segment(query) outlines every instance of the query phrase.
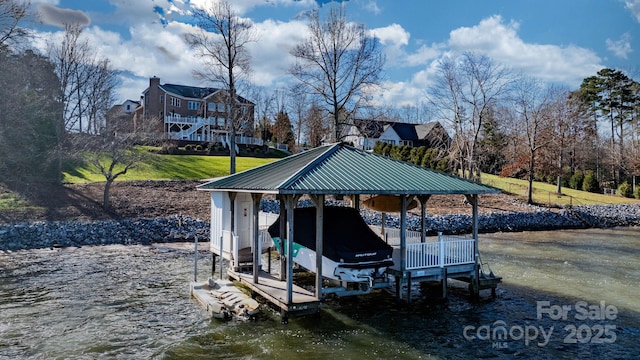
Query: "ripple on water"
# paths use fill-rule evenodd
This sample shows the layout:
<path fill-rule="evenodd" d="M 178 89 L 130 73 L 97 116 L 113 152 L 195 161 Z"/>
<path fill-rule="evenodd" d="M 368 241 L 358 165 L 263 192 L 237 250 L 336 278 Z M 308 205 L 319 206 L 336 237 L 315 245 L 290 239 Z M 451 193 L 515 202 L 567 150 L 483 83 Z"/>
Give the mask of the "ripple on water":
<path fill-rule="evenodd" d="M 152 358 L 178 359 L 207 358 L 279 359 L 286 358 L 324 359 L 338 356 L 343 359 L 382 358 L 388 359 L 451 358 L 599 358 L 634 358 L 640 353 L 638 297 L 637 278 L 609 274 L 617 268 L 640 271 L 628 258 L 638 255 L 637 233 L 630 233 L 635 240 L 617 242 L 624 250 L 611 257 L 607 254 L 616 247 L 615 240 L 607 247 L 596 247 L 598 239 L 623 239 L 614 233 L 589 230 L 584 233 L 570 233 L 566 241 L 556 241 L 564 235 L 558 232 L 533 234 L 541 242 L 531 241 L 527 234 L 497 234 L 481 238 L 481 250 L 494 271 L 505 278 L 505 284 L 498 289 L 498 299 L 490 300 L 485 296 L 479 303 L 468 303 L 465 285 L 452 282 L 447 306 L 418 297 L 411 306 L 397 306 L 388 292 L 378 291 L 367 296 L 327 300 L 320 316 L 292 319 L 287 326 L 280 324 L 278 312 L 266 307 L 253 322 L 223 322 L 207 319 L 205 313 L 188 297 L 188 286 L 193 269 L 191 247 L 107 246 L 66 249 L 19 251 L 0 259 L 0 358 L 67 358 L 71 359 Z M 565 344 L 563 327 L 576 322 L 536 318 L 536 302 L 540 300 L 548 300 L 555 304 L 571 304 L 578 300 L 604 300 L 620 307 L 620 317 L 615 320 L 617 340 L 614 344 Z M 464 327 L 494 326 L 498 320 L 510 327 L 531 325 L 555 331 L 550 343 L 543 347 L 513 339 L 496 345 L 490 341 L 464 338 Z M 201 252 L 199 278 L 205 279 L 211 265 L 211 257 Z M 588 250 L 575 251 L 589 244 L 595 245 Z M 597 284 L 598 290 L 585 288 L 590 284 Z M 603 322 L 587 321 L 589 327 Z"/>

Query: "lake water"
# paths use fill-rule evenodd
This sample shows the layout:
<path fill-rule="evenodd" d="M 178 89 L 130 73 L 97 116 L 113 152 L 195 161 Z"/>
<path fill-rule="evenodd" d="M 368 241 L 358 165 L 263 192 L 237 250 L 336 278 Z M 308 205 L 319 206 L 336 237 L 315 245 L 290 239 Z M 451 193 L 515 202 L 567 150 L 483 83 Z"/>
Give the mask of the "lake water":
<path fill-rule="evenodd" d="M 483 258 L 505 282 L 498 287 L 498 298 L 492 301 L 488 290 L 482 291 L 482 299 L 476 303 L 468 303 L 466 285 L 452 281 L 447 305 L 421 297 L 408 306 L 397 306 L 391 293 L 379 291 L 366 296 L 333 299 L 327 302 L 319 316 L 290 319 L 289 324 L 281 325 L 278 311 L 264 307 L 255 320 L 225 322 L 207 318 L 206 314 L 188 295 L 188 285 L 193 277 L 193 245 L 111 246 L 33 250 L 0 254 L 0 359 L 136 359 L 147 358 L 172 359 L 398 359 L 519 358 L 532 359 L 581 358 L 639 358 L 640 351 L 640 228 L 492 234 L 481 234 L 480 247 Z M 211 266 L 211 255 L 201 250 L 198 276 L 202 281 L 208 277 Z"/>

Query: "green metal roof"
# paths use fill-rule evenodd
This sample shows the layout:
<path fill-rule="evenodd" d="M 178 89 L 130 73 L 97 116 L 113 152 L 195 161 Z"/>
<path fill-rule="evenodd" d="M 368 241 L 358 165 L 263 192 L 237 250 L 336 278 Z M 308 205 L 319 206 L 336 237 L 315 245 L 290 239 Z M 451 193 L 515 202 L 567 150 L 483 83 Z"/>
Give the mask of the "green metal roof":
<path fill-rule="evenodd" d="M 433 194 L 485 194 L 500 193 L 498 189 L 439 172 L 358 149 L 342 144 L 334 144 L 317 148 L 248 170 L 209 182 L 198 187 L 201 190 L 215 190 L 245 192 L 292 194 L 401 194 L 410 195 Z"/>

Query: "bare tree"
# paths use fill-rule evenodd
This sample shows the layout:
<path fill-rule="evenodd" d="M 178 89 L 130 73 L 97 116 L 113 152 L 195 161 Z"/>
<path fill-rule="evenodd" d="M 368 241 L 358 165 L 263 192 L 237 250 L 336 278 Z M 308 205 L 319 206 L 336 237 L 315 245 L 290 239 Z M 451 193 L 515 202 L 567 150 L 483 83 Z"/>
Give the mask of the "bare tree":
<path fill-rule="evenodd" d="M 202 59 L 205 65 L 203 69 L 194 71 L 194 75 L 199 78 L 222 84 L 228 93 L 227 127 L 230 137 L 230 174 L 236 173 L 236 136 L 245 122 L 243 118 L 244 114 L 238 109 L 237 89 L 239 82 L 251 72 L 250 55 L 247 47 L 249 43 L 256 41 L 256 34 L 253 30 L 251 21 L 240 17 L 226 0 L 218 2 L 209 2 L 206 8 L 194 10 L 193 14 L 198 30 L 192 34 L 187 35 L 187 41 L 196 51 L 196 55 Z"/>
<path fill-rule="evenodd" d="M 307 101 L 307 96 L 304 92 L 299 90 L 297 86 L 293 86 L 293 87 L 289 89 L 290 99 L 290 105 L 293 114 L 295 114 L 296 119 L 294 127 L 295 137 L 295 141 L 297 145 L 301 145 L 301 137 L 303 132 L 303 128 L 305 124 L 305 114 L 307 111 L 308 106 Z"/>
<path fill-rule="evenodd" d="M 515 84 L 514 99 L 513 103 L 514 109 L 517 115 L 516 120 L 520 122 L 524 131 L 528 153 L 528 179 L 529 183 L 528 194 L 528 203 L 533 205 L 533 200 L 532 196 L 536 162 L 536 155 L 538 151 L 549 143 L 550 139 L 545 132 L 551 131 L 551 118 L 549 109 L 553 95 L 553 89 L 549 88 L 545 88 L 539 80 L 532 78 L 521 78 Z"/>
<path fill-rule="evenodd" d="M 458 156 L 458 161 L 463 173 L 463 178 L 467 172 L 470 178 L 480 178 L 477 149 L 480 135 L 485 121 L 493 112 L 506 95 L 510 81 L 510 74 L 507 68 L 496 64 L 488 57 L 466 52 L 460 59 L 448 58 L 443 60 L 439 65 L 439 73 L 435 83 L 428 91 L 428 99 L 441 114 L 452 123 L 456 131 L 454 139 L 453 148 Z"/>
<path fill-rule="evenodd" d="M 20 26 L 20 23 L 30 17 L 29 8 L 30 4 L 28 1 L 10 0 L 0 0 L 0 47 L 13 42 L 28 35 L 28 33 L 26 29 Z"/>
<path fill-rule="evenodd" d="M 75 24 L 65 26 L 64 38 L 61 42 L 51 41 L 49 45 L 49 57 L 56 67 L 56 73 L 60 81 L 62 98 L 61 102 L 64 108 L 64 123 L 66 132 L 83 132 L 96 133 L 99 127 L 97 123 L 93 123 L 104 115 L 113 101 L 113 91 L 118 85 L 116 74 L 111 68 L 109 60 L 99 56 L 86 39 L 81 38 L 82 26 Z"/>
<path fill-rule="evenodd" d="M 111 134 L 104 133 L 99 135 L 79 134 L 75 135 L 75 142 L 83 145 L 81 157 L 93 166 L 106 180 L 103 192 L 103 208 L 108 211 L 110 202 L 110 190 L 115 180 L 129 171 L 145 160 L 148 156 L 145 151 L 135 147 L 136 133 L 123 133 L 116 137 Z"/>
<path fill-rule="evenodd" d="M 464 124 L 468 121 L 463 105 L 461 76 L 458 68 L 457 61 L 453 58 L 448 57 L 441 60 L 438 64 L 438 72 L 433 85 L 427 89 L 427 100 L 436 113 L 437 117 L 447 121 L 454 130 L 454 134 L 450 149 L 450 159 L 455 164 L 455 168 L 462 170 L 462 176 L 466 177 L 465 173 L 467 168 L 466 163 L 468 148 L 467 136 Z"/>
<path fill-rule="evenodd" d="M 299 80 L 310 93 L 320 97 L 329 108 L 329 112 L 333 118 L 333 136 L 337 142 L 344 136 L 342 128 L 345 122 L 357 108 L 359 102 L 366 99 L 367 95 L 366 90 L 378 84 L 382 68 L 384 64 L 384 57 L 376 39 L 368 35 L 364 25 L 348 22 L 343 6 L 337 6 L 330 9 L 326 20 L 322 19 L 318 10 L 311 13 L 309 24 L 309 37 L 293 49 L 291 54 L 298 60 L 288 71 Z"/>
<path fill-rule="evenodd" d="M 309 146 L 314 147 L 321 145 L 324 136 L 327 128 L 325 118 L 322 110 L 319 105 L 313 103 L 307 111 L 306 119 L 306 137 L 307 137 Z"/>
<path fill-rule="evenodd" d="M 269 94 L 266 88 L 258 86 L 253 88 L 251 96 L 254 102 L 254 113 L 257 120 L 257 124 L 254 132 L 254 136 L 268 142 L 271 138 L 271 118 L 275 116 L 274 98 L 273 94 Z"/>

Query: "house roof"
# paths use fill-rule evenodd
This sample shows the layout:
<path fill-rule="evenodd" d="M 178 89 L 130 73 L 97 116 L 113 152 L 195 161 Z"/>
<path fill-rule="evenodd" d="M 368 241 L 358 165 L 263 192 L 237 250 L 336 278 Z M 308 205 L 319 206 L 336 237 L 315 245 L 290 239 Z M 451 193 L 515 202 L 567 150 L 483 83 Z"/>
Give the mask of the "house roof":
<path fill-rule="evenodd" d="M 416 124 L 412 124 L 402 123 L 397 122 L 395 123 L 391 123 L 390 125 L 402 140 L 419 140 L 418 136 L 416 132 Z"/>
<path fill-rule="evenodd" d="M 181 85 L 173 84 L 164 84 L 159 86 L 165 91 L 186 98 L 204 99 L 219 91 L 225 91 L 217 88 L 203 87 L 198 87 Z M 240 96 L 237 96 L 238 101 L 242 103 L 251 103 L 250 101 Z"/>
<path fill-rule="evenodd" d="M 198 190 L 210 190 L 286 194 L 394 194 L 398 195 L 447 194 L 483 194 L 500 193 L 498 189 L 418 166 L 354 148 L 343 144 L 334 144 L 320 147 L 242 172 L 220 178 L 199 186 Z"/>

